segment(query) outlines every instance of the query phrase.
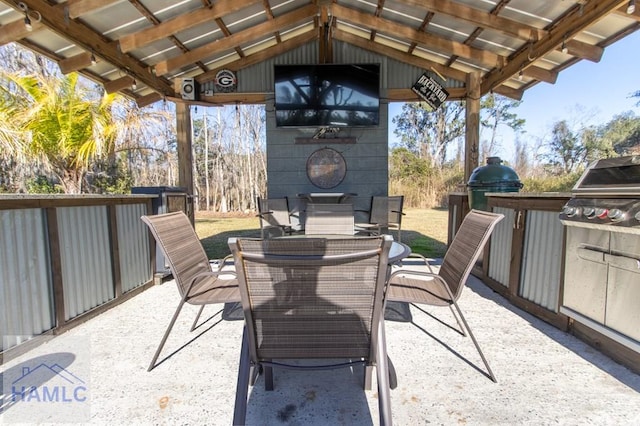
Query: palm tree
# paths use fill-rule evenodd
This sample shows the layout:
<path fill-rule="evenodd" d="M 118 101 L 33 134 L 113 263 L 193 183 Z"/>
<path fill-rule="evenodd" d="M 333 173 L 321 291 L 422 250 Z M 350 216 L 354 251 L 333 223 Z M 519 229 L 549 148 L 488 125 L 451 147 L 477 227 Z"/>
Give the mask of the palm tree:
<path fill-rule="evenodd" d="M 111 108 L 117 95 L 91 96 L 93 92 L 79 82 L 78 75 L 73 73 L 65 76 L 48 77 L 43 75 L 32 75 L 4 74 L 1 88 L 0 115 L 4 120 L 0 124 L 0 138 L 3 146 L 11 146 L 14 152 L 20 151 L 32 159 L 37 158 L 45 159 L 60 182 L 65 193 L 80 193 L 84 175 L 90 162 L 113 151 L 113 144 L 117 137 L 117 128 L 112 121 Z"/>

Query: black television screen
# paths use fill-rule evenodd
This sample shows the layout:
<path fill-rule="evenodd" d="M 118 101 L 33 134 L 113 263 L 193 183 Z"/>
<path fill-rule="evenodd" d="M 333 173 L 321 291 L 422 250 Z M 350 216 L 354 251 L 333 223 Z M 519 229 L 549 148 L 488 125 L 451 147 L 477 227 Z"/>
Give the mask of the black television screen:
<path fill-rule="evenodd" d="M 379 82 L 380 70 L 379 64 L 324 64 L 320 65 L 274 65 L 276 127 L 316 127 L 320 126 L 335 127 L 377 126 L 379 122 Z"/>

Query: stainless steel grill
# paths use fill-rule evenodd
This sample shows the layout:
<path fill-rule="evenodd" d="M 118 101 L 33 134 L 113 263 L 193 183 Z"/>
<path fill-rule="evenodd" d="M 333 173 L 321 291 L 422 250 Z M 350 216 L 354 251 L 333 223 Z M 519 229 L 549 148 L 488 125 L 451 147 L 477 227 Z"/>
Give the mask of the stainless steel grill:
<path fill-rule="evenodd" d="M 630 156 L 600 160 L 590 165 L 573 188 L 573 196 L 564 207 L 559 218 L 566 228 L 565 280 L 561 312 L 640 353 L 640 252 L 640 156 Z"/>
<path fill-rule="evenodd" d="M 640 233 L 640 156 L 629 156 L 616 158 L 600 160 L 590 165 L 573 188 L 573 197 L 564 207 L 560 217 L 561 221 L 567 226 L 579 226 L 597 229 L 609 229 L 621 232 Z"/>

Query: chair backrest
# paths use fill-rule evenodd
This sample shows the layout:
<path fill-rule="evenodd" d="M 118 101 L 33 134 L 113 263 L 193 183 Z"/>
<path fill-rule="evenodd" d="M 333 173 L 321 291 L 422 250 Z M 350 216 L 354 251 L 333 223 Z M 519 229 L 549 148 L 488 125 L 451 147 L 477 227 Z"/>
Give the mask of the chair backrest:
<path fill-rule="evenodd" d="M 404 197 L 401 195 L 399 196 L 373 196 L 371 206 L 369 222 L 372 223 L 376 223 L 385 226 L 391 225 L 393 226 L 400 227 L 402 218 L 403 202 Z"/>
<path fill-rule="evenodd" d="M 262 198 L 258 197 L 258 205 L 261 221 L 264 221 L 265 225 L 278 226 L 287 225 L 291 225 L 288 201 L 287 197 L 275 198 Z"/>
<path fill-rule="evenodd" d="M 305 234 L 310 235 L 354 235 L 355 223 L 353 205 L 351 204 L 311 203 L 307 205 L 305 228 Z"/>
<path fill-rule="evenodd" d="M 211 268 L 205 251 L 189 219 L 182 211 L 151 216 L 142 216 L 141 220 L 148 226 L 157 243 L 157 247 L 162 250 L 168 263 L 181 295 L 184 296 L 194 276 L 203 272 L 210 272 Z"/>
<path fill-rule="evenodd" d="M 260 221 L 260 226 L 262 231 L 263 239 L 265 234 L 265 229 L 270 228 L 279 228 L 278 234 L 282 234 L 283 228 L 291 226 L 291 221 L 288 201 L 288 197 L 274 198 L 264 198 L 258 197 L 257 200 L 258 210 Z"/>
<path fill-rule="evenodd" d="M 375 237 L 315 238 L 286 238 L 266 240 L 230 238 L 229 244 L 235 263 L 250 344 L 250 354 L 253 361 L 277 359 L 313 358 L 364 358 L 374 362 L 378 335 L 378 323 L 383 320 L 383 296 L 385 289 L 389 251 L 392 241 L 390 236 Z"/>
<path fill-rule="evenodd" d="M 439 271 L 439 275 L 447 282 L 455 300 L 459 297 L 466 281 L 471 271 L 495 227 L 498 222 L 504 218 L 504 215 L 500 214 L 477 210 L 471 210 L 464 219 L 448 248 Z"/>

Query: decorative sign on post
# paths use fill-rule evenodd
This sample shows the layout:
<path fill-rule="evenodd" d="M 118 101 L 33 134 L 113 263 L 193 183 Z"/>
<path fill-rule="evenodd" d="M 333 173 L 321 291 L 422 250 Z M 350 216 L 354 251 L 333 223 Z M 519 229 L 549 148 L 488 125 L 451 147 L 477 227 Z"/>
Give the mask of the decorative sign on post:
<path fill-rule="evenodd" d="M 425 73 L 413 84 L 412 91 L 414 92 L 428 104 L 434 110 L 438 109 L 443 102 L 448 98 L 449 94 L 438 82 Z"/>

